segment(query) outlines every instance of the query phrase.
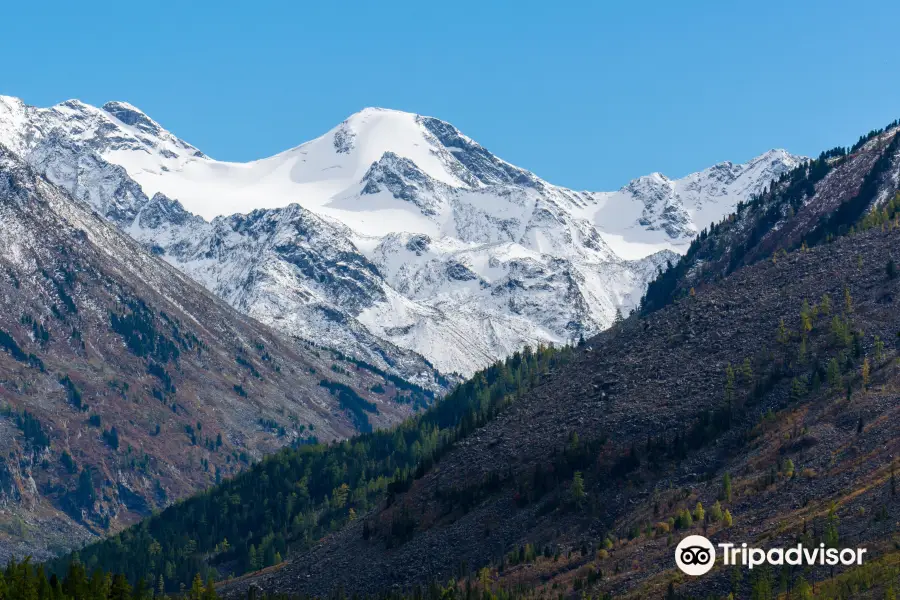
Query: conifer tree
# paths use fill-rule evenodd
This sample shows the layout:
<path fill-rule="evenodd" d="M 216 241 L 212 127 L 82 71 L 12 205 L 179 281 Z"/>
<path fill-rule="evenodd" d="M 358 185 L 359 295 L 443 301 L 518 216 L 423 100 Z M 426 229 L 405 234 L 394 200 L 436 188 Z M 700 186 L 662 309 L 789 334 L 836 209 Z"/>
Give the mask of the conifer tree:
<path fill-rule="evenodd" d="M 711 522 L 715 523 L 723 519 L 723 512 L 720 501 L 717 500 L 709 512 L 709 517 Z"/>
<path fill-rule="evenodd" d="M 744 361 L 741 370 L 742 375 L 744 384 L 749 386 L 753 380 L 753 372 L 751 364 L 749 357 L 744 359 Z"/>
<path fill-rule="evenodd" d="M 784 474 L 787 478 L 791 478 L 794 474 L 795 468 L 793 461 L 789 458 L 784 462 L 783 469 Z"/>
<path fill-rule="evenodd" d="M 204 592 L 204 588 L 203 581 L 198 572 L 193 578 L 188 600 L 203 600 Z"/>
<path fill-rule="evenodd" d="M 868 389 L 869 385 L 870 375 L 871 368 L 870 367 L 869 359 L 865 357 L 863 364 L 861 368 L 861 378 L 862 376 L 863 390 Z"/>
<path fill-rule="evenodd" d="M 702 523 L 705 519 L 705 511 L 703 507 L 701 502 L 698 501 L 695 508 L 693 515 L 694 521 Z"/>
<path fill-rule="evenodd" d="M 804 333 L 808 333 L 812 330 L 813 326 L 812 319 L 812 310 L 807 300 L 804 299 L 800 314 L 801 318 L 801 331 Z"/>
<path fill-rule="evenodd" d="M 840 367 L 836 358 L 832 358 L 828 363 L 827 374 L 828 382 L 832 389 L 836 391 L 840 390 L 842 386 Z"/>
<path fill-rule="evenodd" d="M 884 343 L 879 336 L 876 335 L 874 339 L 874 358 L 876 363 L 881 363 L 884 357 L 884 350 L 885 346 Z"/>
<path fill-rule="evenodd" d="M 822 297 L 819 304 L 819 312 L 824 315 L 830 314 L 831 308 L 831 299 L 829 294 L 825 293 Z"/>
<path fill-rule="evenodd" d="M 583 503 L 586 497 L 583 477 L 581 471 L 576 471 L 573 476 L 572 489 L 572 497 L 576 504 L 580 507 Z"/>

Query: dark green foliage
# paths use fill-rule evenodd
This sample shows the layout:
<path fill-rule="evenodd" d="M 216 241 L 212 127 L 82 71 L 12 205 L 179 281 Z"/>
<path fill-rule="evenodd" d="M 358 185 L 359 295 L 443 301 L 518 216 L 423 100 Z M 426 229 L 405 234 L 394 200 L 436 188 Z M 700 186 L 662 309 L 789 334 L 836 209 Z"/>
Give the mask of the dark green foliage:
<path fill-rule="evenodd" d="M 119 436 L 116 427 L 112 427 L 111 429 L 103 431 L 102 436 L 103 440 L 114 450 L 119 448 Z"/>
<path fill-rule="evenodd" d="M 33 566 L 29 557 L 21 562 L 10 560 L 4 569 L 0 569 L 0 599 L 5 600 L 146 600 L 154 595 L 143 579 L 138 581 L 133 588 L 122 574 L 113 575 L 97 569 L 88 577 L 86 566 L 79 561 L 72 561 L 62 578 L 53 573 L 48 579 L 44 566 Z M 195 575 L 192 584 L 187 588 L 182 600 L 218 600 L 215 588 L 210 580 L 204 585 L 199 575 Z"/>
<path fill-rule="evenodd" d="M 179 353 L 178 346 L 156 329 L 154 316 L 152 311 L 141 299 L 126 299 L 123 303 L 130 311 L 122 316 L 110 311 L 111 329 L 123 338 L 128 349 L 137 356 L 142 358 L 147 357 L 155 359 L 159 363 L 164 364 L 171 360 L 177 360 Z"/>
<path fill-rule="evenodd" d="M 373 365 L 346 355 L 336 350 L 329 350 L 336 359 L 353 364 L 358 368 L 362 368 L 382 377 L 385 381 L 393 385 L 396 389 L 409 392 L 411 400 L 415 406 L 424 408 L 431 404 L 435 398 L 435 394 L 432 390 L 423 388 L 396 375 L 388 373 Z M 451 381 L 435 371 L 436 382 L 445 388 L 451 387 Z M 312 368 L 310 373 L 316 373 Z M 430 366 L 430 362 L 424 361 Z"/>
<path fill-rule="evenodd" d="M 849 153 L 854 153 L 860 149 L 863 145 L 875 137 L 887 131 L 900 125 L 900 120 L 895 120 L 884 128 L 876 129 L 872 130 L 866 134 L 861 136 L 857 142 L 850 149 Z"/>
<path fill-rule="evenodd" d="M 75 496 L 76 505 L 82 508 L 90 508 L 96 500 L 96 491 L 93 484 L 91 467 L 83 467 L 79 475 Z"/>
<path fill-rule="evenodd" d="M 77 470 L 75 462 L 69 452 L 64 450 L 60 457 L 60 461 L 63 466 L 70 474 L 74 474 Z"/>
<path fill-rule="evenodd" d="M 262 375 L 256 368 L 248 359 L 244 357 L 243 349 L 239 349 L 235 357 L 235 360 L 237 364 L 242 366 L 248 370 L 252 376 L 258 379 L 262 379 Z"/>
<path fill-rule="evenodd" d="M 163 386 L 163 389 L 166 394 L 176 394 L 176 387 L 170 375 L 163 366 L 151 360 L 148 363 L 148 374 L 152 375 L 158 379 Z"/>
<path fill-rule="evenodd" d="M 86 410 L 87 406 L 83 404 L 81 392 L 76 385 L 71 379 L 68 374 L 67 374 L 59 379 L 59 383 L 66 389 L 67 397 L 68 402 L 76 408 L 80 410 Z"/>
<path fill-rule="evenodd" d="M 340 406 L 351 413 L 358 430 L 362 432 L 367 432 L 371 431 L 371 426 L 365 412 L 378 413 L 377 405 L 364 399 L 351 387 L 342 383 L 331 381 L 323 378 L 319 385 L 329 390 L 333 395 L 337 395 Z"/>
<path fill-rule="evenodd" d="M 538 381 L 540 375 L 571 356 L 571 348 L 526 350 L 488 368 L 455 389 L 433 407 L 393 429 L 362 434 L 350 440 L 326 446 L 307 441 L 262 460 L 247 471 L 207 491 L 175 505 L 112 538 L 81 549 L 81 560 L 104 569 L 124 572 L 130 582 L 155 580 L 166 571 L 165 584 L 170 591 L 190 582 L 195 573 L 207 574 L 220 563 L 223 571 L 240 574 L 250 567 L 252 547 L 256 566 L 269 566 L 278 554 L 283 558 L 306 547 L 348 520 L 352 508 L 358 516 L 392 495 L 407 489 L 414 478 L 423 476 L 456 443 L 496 416 L 508 404 Z M 401 515 L 388 529 L 370 529 L 370 535 L 397 544 L 415 527 L 415 515 Z M 64 574 L 72 557 L 64 557 L 51 563 L 52 572 Z M 345 391 L 329 382 L 330 389 Z"/>
<path fill-rule="evenodd" d="M 897 268 L 894 260 L 890 259 L 887 264 L 886 269 L 886 274 L 888 279 L 892 279 L 896 278 L 897 274 Z"/>
<path fill-rule="evenodd" d="M 92 414 L 89 418 L 88 422 L 92 426 L 100 428 L 102 421 L 101 416 L 96 414 Z"/>
<path fill-rule="evenodd" d="M 42 271 L 43 276 L 52 283 L 60 300 L 68 313 L 73 314 L 77 314 L 78 310 L 73 298 L 66 292 L 66 286 L 70 287 L 75 283 L 76 279 L 74 272 L 70 271 L 63 266 L 62 272 L 63 278 L 63 282 L 60 281 L 45 270 Z M 57 318 L 63 319 L 61 314 L 57 314 Z"/>
<path fill-rule="evenodd" d="M 20 320 L 21 324 L 26 326 L 31 327 L 33 336 L 34 338 L 42 347 L 48 343 L 50 338 L 50 334 L 43 324 L 36 320 L 28 314 L 23 314 Z"/>
<path fill-rule="evenodd" d="M 13 418 L 17 427 L 21 430 L 26 441 L 35 449 L 40 450 L 50 446 L 50 441 L 39 420 L 32 414 L 26 410 L 20 413 L 14 411 L 8 407 L 4 407 L 0 413 L 0 415 Z"/>
<path fill-rule="evenodd" d="M 18 361 L 23 362 L 27 362 L 27 356 L 12 337 L 6 332 L 0 329 L 0 346 L 13 358 Z"/>
<path fill-rule="evenodd" d="M 277 432 L 278 436 L 282 437 L 286 435 L 286 428 L 273 419 L 269 419 L 259 418 L 258 423 L 265 429 L 271 431 Z M 217 441 L 220 446 L 221 444 L 221 436 L 220 434 Z"/>
<path fill-rule="evenodd" d="M 67 311 L 72 314 L 77 314 L 78 310 L 73 298 L 67 293 L 62 284 L 55 280 L 53 280 L 59 297 Z"/>

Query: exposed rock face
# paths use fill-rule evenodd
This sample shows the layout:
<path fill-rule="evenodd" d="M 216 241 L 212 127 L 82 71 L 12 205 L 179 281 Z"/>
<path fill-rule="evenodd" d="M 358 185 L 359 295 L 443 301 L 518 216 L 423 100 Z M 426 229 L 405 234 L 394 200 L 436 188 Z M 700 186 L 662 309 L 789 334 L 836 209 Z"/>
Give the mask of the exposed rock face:
<path fill-rule="evenodd" d="M 389 372 L 439 391 L 445 387 L 435 370 L 467 374 L 527 344 L 568 342 L 609 326 L 618 308 L 627 315 L 659 268 L 685 248 L 689 240 L 708 220 L 716 220 L 801 160 L 782 151 L 769 152 L 743 165 L 725 163 L 676 181 L 657 174 L 636 180 L 615 193 L 578 192 L 555 186 L 499 158 L 448 123 L 438 119 L 381 109 L 364 109 L 318 139 L 267 159 L 243 165 L 214 161 L 127 103 L 111 102 L 98 109 L 73 100 L 47 109 L 29 108 L 14 98 L 0 100 L 0 141 L 145 245 L 242 311 L 295 336 L 329 345 Z"/>

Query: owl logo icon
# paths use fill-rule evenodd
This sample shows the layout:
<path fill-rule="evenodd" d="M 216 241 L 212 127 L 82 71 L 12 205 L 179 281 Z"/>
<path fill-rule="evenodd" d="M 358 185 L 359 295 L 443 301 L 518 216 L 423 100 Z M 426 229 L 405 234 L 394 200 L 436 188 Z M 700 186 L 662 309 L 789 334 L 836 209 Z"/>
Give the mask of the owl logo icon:
<path fill-rule="evenodd" d="M 713 545 L 707 538 L 697 535 L 692 535 L 683 539 L 677 546 L 675 552 L 675 561 L 679 569 L 686 574 L 693 576 L 700 576 L 710 571 L 715 563 L 715 550 Z"/>

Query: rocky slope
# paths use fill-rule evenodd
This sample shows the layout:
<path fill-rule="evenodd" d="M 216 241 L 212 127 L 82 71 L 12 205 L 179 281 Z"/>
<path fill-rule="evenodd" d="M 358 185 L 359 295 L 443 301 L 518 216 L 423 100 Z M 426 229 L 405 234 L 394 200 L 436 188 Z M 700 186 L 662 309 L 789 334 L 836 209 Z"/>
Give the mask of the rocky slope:
<path fill-rule="evenodd" d="M 626 313 L 636 305 L 647 283 L 706 222 L 717 220 L 802 160 L 783 151 L 771 151 L 743 165 L 724 163 L 676 181 L 657 174 L 637 180 L 615 193 L 578 192 L 555 186 L 500 159 L 449 124 L 434 118 L 380 109 L 365 109 L 319 138 L 275 156 L 243 165 L 216 161 L 170 133 L 133 106 L 115 101 L 98 109 L 73 100 L 44 110 L 30 107 L 11 97 L 0 99 L 0 140 L 148 247 L 244 312 L 303 339 L 314 339 L 409 380 L 440 390 L 434 370 L 467 374 L 529 343 L 570 341 L 609 326 L 618 308 Z"/>
<path fill-rule="evenodd" d="M 250 587 L 325 596 L 339 587 L 349 593 L 364 593 L 459 577 L 488 566 L 484 581 L 493 586 L 534 586 L 543 598 L 565 593 L 637 598 L 664 598 L 670 582 L 683 597 L 749 597 L 753 586 L 788 590 L 803 578 L 851 597 L 880 597 L 893 576 L 900 504 L 891 462 L 898 452 L 896 389 L 900 381 L 897 358 L 899 276 L 888 267 L 900 254 L 900 228 L 895 226 L 841 238 L 836 242 L 751 266 L 645 317 L 636 316 L 589 341 L 579 354 L 442 458 L 439 464 L 375 511 L 279 567 L 223 585 L 226 595 L 242 594 Z M 672 553 L 675 543 L 688 533 L 705 533 L 715 541 L 747 542 L 767 548 L 803 542 L 809 546 L 838 537 L 840 547 L 867 547 L 871 563 L 867 571 L 843 576 L 826 569 L 743 572 L 736 581 L 731 569 L 720 567 L 702 578 L 678 576 Z M 734 521 L 727 527 L 721 515 L 692 524 L 673 519 L 702 502 L 708 512 L 718 499 Z M 584 494 L 574 491 L 575 471 L 582 475 Z"/>
<path fill-rule="evenodd" d="M 854 228 L 880 226 L 895 218 L 898 206 L 895 196 L 900 188 L 900 124 L 894 122 L 884 129 L 874 130 L 850 148 L 839 147 L 823 153 L 816 159 L 783 174 L 762 193 L 753 195 L 748 202 L 741 202 L 734 213 L 701 232 L 674 267 L 652 283 L 642 304 L 645 310 L 654 310 L 681 296 L 689 294 L 691 289 L 712 283 L 739 268 L 763 260 L 776 260 L 781 252 L 812 246 L 844 234 Z"/>
<path fill-rule="evenodd" d="M 113 531 L 243 468 L 252 461 L 287 444 L 347 437 L 363 429 L 386 426 L 411 413 L 413 395 L 422 404 L 429 394 L 402 382 L 387 381 L 383 374 L 344 359 L 330 350 L 289 341 L 234 309 L 145 249 L 0 145 L 0 448 L 0 562 L 11 554 L 43 557 L 108 531 Z M 319 384 L 324 380 L 345 384 L 352 393 L 336 394 Z M 129 206 L 120 203 L 106 211 L 127 213 Z"/>

